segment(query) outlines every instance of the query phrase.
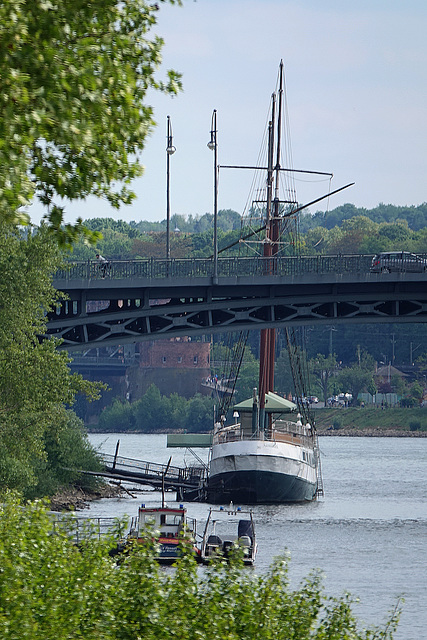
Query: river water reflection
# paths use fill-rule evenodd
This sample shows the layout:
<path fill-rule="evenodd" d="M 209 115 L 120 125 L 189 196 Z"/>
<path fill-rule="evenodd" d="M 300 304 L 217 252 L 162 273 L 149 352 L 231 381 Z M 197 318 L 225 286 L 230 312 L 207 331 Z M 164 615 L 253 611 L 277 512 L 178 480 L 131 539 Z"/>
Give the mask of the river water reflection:
<path fill-rule="evenodd" d="M 366 624 L 381 623 L 400 595 L 406 598 L 396 640 L 421 640 L 427 637 L 427 438 L 380 438 L 320 437 L 325 495 L 319 501 L 304 505 L 258 505 L 253 507 L 258 543 L 258 553 L 255 570 L 260 573 L 268 569 L 274 557 L 288 551 L 291 557 L 290 566 L 291 585 L 295 586 L 314 568 L 323 572 L 326 594 L 340 596 L 345 590 L 361 600 L 353 609 Z M 166 463 L 171 457 L 174 467 L 195 462 L 191 453 L 180 449 L 166 449 L 166 435 L 124 434 L 90 434 L 90 441 L 103 452 L 114 454 L 116 443 L 120 439 L 120 455 L 150 462 Z M 139 503 L 158 505 L 162 494 L 148 489 L 135 494 L 136 498 L 105 499 L 92 504 L 84 516 L 109 516 L 136 515 Z M 198 521 L 198 531 L 202 532 L 209 504 L 187 503 L 188 513 Z M 196 453 L 206 462 L 208 451 L 199 448 Z M 167 503 L 174 504 L 175 494 L 167 493 Z"/>

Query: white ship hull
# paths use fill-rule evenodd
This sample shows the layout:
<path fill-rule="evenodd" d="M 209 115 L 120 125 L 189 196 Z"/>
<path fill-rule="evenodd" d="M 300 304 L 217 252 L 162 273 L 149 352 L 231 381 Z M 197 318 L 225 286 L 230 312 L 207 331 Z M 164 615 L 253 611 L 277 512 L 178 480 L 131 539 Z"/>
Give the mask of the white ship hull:
<path fill-rule="evenodd" d="M 313 448 L 299 443 L 279 442 L 272 440 L 250 439 L 212 445 L 208 487 L 208 501 L 218 504 L 232 501 L 246 504 L 269 503 L 286 503 L 310 501 L 315 498 L 317 487 L 316 461 Z"/>

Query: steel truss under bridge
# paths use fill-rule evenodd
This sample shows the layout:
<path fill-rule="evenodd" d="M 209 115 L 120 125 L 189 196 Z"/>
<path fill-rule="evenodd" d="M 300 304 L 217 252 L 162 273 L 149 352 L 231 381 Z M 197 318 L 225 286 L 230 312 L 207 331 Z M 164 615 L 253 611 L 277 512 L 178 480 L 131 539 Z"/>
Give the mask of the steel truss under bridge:
<path fill-rule="evenodd" d="M 378 274 L 367 272 L 347 273 L 304 273 L 292 275 L 223 276 L 213 283 L 211 277 L 179 278 L 166 277 L 160 279 L 133 277 L 104 280 L 82 279 L 55 280 L 54 285 L 69 297 L 48 320 L 47 336 L 55 336 L 63 340 L 61 347 L 69 350 L 128 343 L 172 337 L 288 326 L 324 324 L 394 322 L 427 322 L 427 275 L 423 273 L 396 273 Z"/>

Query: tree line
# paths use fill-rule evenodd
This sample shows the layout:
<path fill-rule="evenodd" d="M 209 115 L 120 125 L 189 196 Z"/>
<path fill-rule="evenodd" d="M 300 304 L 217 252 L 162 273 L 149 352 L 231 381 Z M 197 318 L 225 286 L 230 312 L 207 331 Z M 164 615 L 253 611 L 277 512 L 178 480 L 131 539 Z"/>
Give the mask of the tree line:
<path fill-rule="evenodd" d="M 348 204 L 336 208 L 329 212 L 302 213 L 299 222 L 300 237 L 297 252 L 304 254 L 371 254 L 382 251 L 401 250 L 423 253 L 427 245 L 427 203 L 414 207 L 402 207 L 391 205 L 379 205 L 375 209 L 368 210 Z M 103 234 L 96 244 L 100 253 L 111 259 L 123 260 L 148 257 L 165 258 L 166 236 L 166 221 L 156 222 L 126 222 L 109 218 L 95 218 L 84 221 L 84 225 L 94 233 Z M 170 250 L 172 258 L 205 257 L 212 255 L 213 237 L 213 216 L 209 212 L 199 216 L 185 216 L 174 214 L 171 218 Z M 218 246 L 220 251 L 233 245 L 225 255 L 236 255 L 244 249 L 235 242 L 248 231 L 248 219 L 243 218 L 235 210 L 219 210 L 217 219 L 218 235 Z M 74 244 L 73 259 L 89 259 L 94 257 L 94 250 L 81 241 Z M 292 246 L 283 250 L 292 253 Z"/>
<path fill-rule="evenodd" d="M 122 398 L 117 398 L 101 412 L 96 429 L 102 432 L 141 432 L 146 433 L 165 432 L 173 430 L 198 433 L 208 433 L 213 427 L 213 414 L 215 405 L 219 406 L 220 398 L 215 392 L 210 396 L 196 394 L 193 398 L 187 399 L 175 393 L 163 395 L 153 383 L 140 399 L 132 403 Z M 308 360 L 308 379 L 303 382 L 306 396 L 316 396 L 327 405 L 329 399 L 347 393 L 351 398 L 346 404 L 359 407 L 358 395 L 363 392 L 388 394 L 393 393 L 398 396 L 401 407 L 418 407 L 423 400 L 424 392 L 424 377 L 427 372 L 427 358 L 420 359 L 419 378 L 408 382 L 401 376 L 395 373 L 388 379 L 375 379 L 376 362 L 368 352 L 358 349 L 354 361 L 345 366 L 337 360 L 336 354 L 326 356 L 319 354 Z M 234 397 L 227 417 L 231 419 L 233 405 L 252 397 L 254 388 L 258 385 L 259 362 L 247 345 L 239 374 L 235 384 Z M 275 363 L 275 390 L 282 396 L 295 399 L 296 392 L 287 349 L 282 349 Z M 211 361 L 220 363 L 233 356 L 230 347 L 223 344 L 214 344 Z M 299 348 L 299 356 L 302 361 L 308 356 Z M 212 370 L 212 375 L 221 378 L 221 372 Z"/>

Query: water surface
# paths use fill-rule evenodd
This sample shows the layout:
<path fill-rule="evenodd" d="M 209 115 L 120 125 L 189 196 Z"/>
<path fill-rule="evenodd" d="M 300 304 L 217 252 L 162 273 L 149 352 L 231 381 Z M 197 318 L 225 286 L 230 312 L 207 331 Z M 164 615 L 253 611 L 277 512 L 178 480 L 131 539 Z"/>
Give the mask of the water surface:
<path fill-rule="evenodd" d="M 353 609 L 365 624 L 381 623 L 400 595 L 406 598 L 396 640 L 421 640 L 427 637 L 427 438 L 407 438 L 320 437 L 325 496 L 316 502 L 304 505 L 258 505 L 253 507 L 259 549 L 255 568 L 257 572 L 267 571 L 274 557 L 287 552 L 291 554 L 290 577 L 294 587 L 314 568 L 323 572 L 326 594 L 340 596 L 345 590 L 361 600 Z M 167 463 L 172 454 L 172 465 L 179 466 L 195 462 L 191 454 L 180 449 L 166 449 L 166 435 L 92 434 L 89 440 L 104 452 L 114 454 L 117 440 L 121 440 L 119 455 L 159 463 Z M 159 505 L 161 493 L 147 489 L 130 497 L 102 500 L 92 504 L 84 514 L 90 516 L 109 516 L 136 515 L 139 503 Z M 187 503 L 188 513 L 199 521 L 198 531 L 202 532 L 209 504 Z M 207 450 L 197 449 L 197 454 L 206 462 Z M 167 493 L 167 504 L 174 504 L 175 494 Z"/>

